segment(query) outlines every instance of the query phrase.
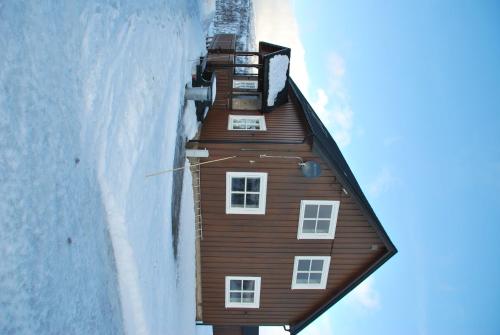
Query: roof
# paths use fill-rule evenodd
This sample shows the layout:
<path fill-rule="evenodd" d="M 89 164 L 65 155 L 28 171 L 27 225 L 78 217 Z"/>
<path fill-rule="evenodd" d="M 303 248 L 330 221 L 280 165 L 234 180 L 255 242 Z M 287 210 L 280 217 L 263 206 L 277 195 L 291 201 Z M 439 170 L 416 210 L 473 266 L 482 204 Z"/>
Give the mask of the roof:
<path fill-rule="evenodd" d="M 296 97 L 304 113 L 308 125 L 312 133 L 313 139 L 313 150 L 317 152 L 327 163 L 337 175 L 339 181 L 350 195 L 361 205 L 362 209 L 375 229 L 385 246 L 387 251 L 374 263 L 363 272 L 353 281 L 348 286 L 336 293 L 323 305 L 305 319 L 295 325 L 291 325 L 291 334 L 296 334 L 302 330 L 347 294 L 365 279 L 375 271 L 390 258 L 397 253 L 397 249 L 390 239 L 368 201 L 341 152 L 338 146 L 330 134 L 293 80 L 289 77 L 289 82 L 291 90 Z"/>

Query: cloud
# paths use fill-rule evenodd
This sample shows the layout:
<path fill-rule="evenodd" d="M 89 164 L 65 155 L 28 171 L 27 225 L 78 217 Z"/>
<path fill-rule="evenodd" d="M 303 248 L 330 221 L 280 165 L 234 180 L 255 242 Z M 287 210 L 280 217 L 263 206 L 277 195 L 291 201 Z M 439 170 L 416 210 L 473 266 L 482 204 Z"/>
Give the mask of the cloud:
<path fill-rule="evenodd" d="M 316 98 L 311 104 L 313 108 L 325 125 L 331 132 L 338 145 L 342 148 L 348 145 L 351 141 L 351 136 L 353 121 L 353 112 L 348 104 L 330 103 L 330 98 L 324 89 L 318 89 L 316 92 Z"/>
<path fill-rule="evenodd" d="M 259 329 L 259 334 L 262 335 L 289 335 L 290 333 L 284 330 L 282 326 L 260 326 Z"/>
<path fill-rule="evenodd" d="M 290 70 L 291 76 L 304 94 L 311 102 L 313 107 L 325 125 L 331 132 L 338 145 L 343 148 L 350 143 L 353 123 L 353 114 L 344 82 L 346 72 L 345 59 L 337 52 L 331 52 L 328 56 L 325 64 L 327 83 L 326 87 L 317 89 L 314 97 L 310 91 L 310 81 L 305 58 L 305 49 L 300 38 L 299 26 L 295 16 L 292 0 L 253 0 L 255 16 L 255 32 L 257 41 L 265 41 L 292 48 Z"/>
<path fill-rule="evenodd" d="M 342 148 L 347 146 L 351 142 L 353 125 L 353 112 L 350 105 L 349 96 L 345 88 L 344 81 L 344 77 L 346 73 L 346 68 L 344 58 L 334 51 L 328 55 L 325 67 L 327 71 L 328 84 L 326 88 L 321 88 L 317 89 L 315 98 L 311 104 L 318 115 L 326 126 L 331 132 L 338 145 Z"/>
<path fill-rule="evenodd" d="M 397 180 L 393 175 L 389 169 L 383 168 L 372 182 L 368 184 L 368 193 L 373 196 L 376 197 L 385 192 L 390 188 L 390 186 L 394 184 Z"/>
<path fill-rule="evenodd" d="M 293 6 L 291 0 L 277 0 L 273 1 L 265 0 L 253 0 L 255 16 L 255 32 L 257 41 L 264 41 L 288 47 L 292 50 L 290 62 L 290 68 L 291 76 L 305 95 L 308 96 L 309 88 L 309 76 L 307 70 L 305 58 L 305 50 L 302 41 L 300 40 L 299 27 L 294 12 Z"/>
<path fill-rule="evenodd" d="M 380 299 L 380 295 L 374 287 L 374 280 L 371 278 L 367 278 L 350 293 L 349 297 L 349 301 L 362 307 L 367 309 L 374 310 L 381 308 Z"/>

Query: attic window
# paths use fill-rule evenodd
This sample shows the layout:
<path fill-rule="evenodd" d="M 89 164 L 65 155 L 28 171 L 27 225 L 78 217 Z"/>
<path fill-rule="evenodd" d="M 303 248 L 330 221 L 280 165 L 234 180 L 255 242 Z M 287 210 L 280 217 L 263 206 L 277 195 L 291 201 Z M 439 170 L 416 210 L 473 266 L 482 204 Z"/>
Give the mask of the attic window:
<path fill-rule="evenodd" d="M 259 308 L 261 279 L 260 277 L 249 277 L 227 276 L 225 278 L 225 308 Z"/>
<path fill-rule="evenodd" d="M 292 284 L 292 289 L 325 289 L 326 286 L 331 256 L 296 256 L 294 264 Z"/>
<path fill-rule="evenodd" d="M 301 200 L 300 211 L 299 224 L 297 236 L 298 239 L 333 239 L 335 234 L 336 225 L 340 201 L 310 200 Z"/>
<path fill-rule="evenodd" d="M 249 172 L 226 172 L 226 214 L 265 214 L 267 183 L 267 173 Z"/>
<path fill-rule="evenodd" d="M 229 115 L 228 128 L 229 130 L 252 131 L 266 131 L 266 125 L 264 116 L 237 115 Z"/>

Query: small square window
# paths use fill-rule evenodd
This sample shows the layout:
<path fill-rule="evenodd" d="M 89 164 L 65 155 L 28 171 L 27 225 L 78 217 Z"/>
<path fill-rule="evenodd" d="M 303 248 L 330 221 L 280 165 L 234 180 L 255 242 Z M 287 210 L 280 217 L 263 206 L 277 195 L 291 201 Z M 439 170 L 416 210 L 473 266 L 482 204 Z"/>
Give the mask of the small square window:
<path fill-rule="evenodd" d="M 300 211 L 299 224 L 297 236 L 298 239 L 333 239 L 334 237 L 340 201 L 309 200 L 301 200 Z"/>
<path fill-rule="evenodd" d="M 228 130 L 251 131 L 265 131 L 266 129 L 265 117 L 262 115 L 230 115 L 228 123 Z"/>
<path fill-rule="evenodd" d="M 226 214 L 265 214 L 267 182 L 267 173 L 248 172 L 226 172 Z"/>
<path fill-rule="evenodd" d="M 261 277 L 248 277 L 226 276 L 225 280 L 226 282 L 226 291 L 225 308 L 259 308 L 260 298 L 260 293 Z"/>
<path fill-rule="evenodd" d="M 327 280 L 330 262 L 330 256 L 296 256 L 294 264 L 292 284 L 292 289 L 325 289 L 326 287 Z"/>

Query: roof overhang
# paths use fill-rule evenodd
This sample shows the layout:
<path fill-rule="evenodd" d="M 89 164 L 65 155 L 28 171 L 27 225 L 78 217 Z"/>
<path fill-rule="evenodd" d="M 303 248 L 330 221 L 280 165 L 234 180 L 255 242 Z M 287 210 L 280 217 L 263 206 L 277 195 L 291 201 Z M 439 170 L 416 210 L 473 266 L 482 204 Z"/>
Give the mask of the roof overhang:
<path fill-rule="evenodd" d="M 353 199 L 360 204 L 362 210 L 378 234 L 385 247 L 385 252 L 381 253 L 378 259 L 363 271 L 355 276 L 346 287 L 337 292 L 325 303 L 319 307 L 311 314 L 296 324 L 291 325 L 291 334 L 296 334 L 302 330 L 351 291 L 365 279 L 375 271 L 390 258 L 397 253 L 397 249 L 388 236 L 356 180 L 353 174 L 335 141 L 305 98 L 293 80 L 289 78 L 290 87 L 303 111 L 308 125 L 312 133 L 313 145 L 313 151 L 319 154 L 330 167 L 338 180 Z"/>

